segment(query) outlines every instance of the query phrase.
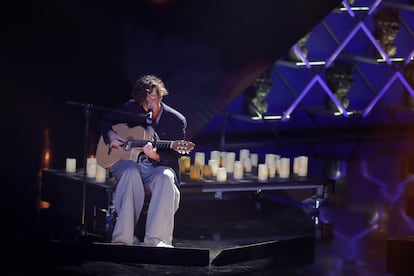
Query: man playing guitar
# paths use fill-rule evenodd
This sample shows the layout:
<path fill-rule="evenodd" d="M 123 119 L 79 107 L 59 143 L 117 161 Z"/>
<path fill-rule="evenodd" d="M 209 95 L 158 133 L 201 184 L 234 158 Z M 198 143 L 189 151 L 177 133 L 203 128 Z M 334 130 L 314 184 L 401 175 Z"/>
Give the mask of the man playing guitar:
<path fill-rule="evenodd" d="M 129 245 L 136 244 L 140 242 L 135 235 L 135 228 L 144 205 L 145 191 L 151 192 L 151 197 L 148 208 L 145 229 L 145 235 L 142 241 L 144 245 L 162 247 L 172 247 L 172 238 L 174 226 L 174 216 L 179 207 L 180 195 L 178 187 L 180 183 L 179 156 L 183 153 L 189 153 L 194 147 L 193 143 L 185 141 L 187 122 L 185 117 L 178 111 L 161 101 L 168 93 L 161 79 L 153 75 L 145 75 L 137 80 L 131 93 L 132 99 L 121 105 L 115 110 L 104 114 L 99 121 L 99 128 L 101 135 L 96 154 L 97 162 L 109 170 L 115 178 L 117 183 L 113 198 L 113 202 L 118 216 L 112 235 L 112 243 Z"/>

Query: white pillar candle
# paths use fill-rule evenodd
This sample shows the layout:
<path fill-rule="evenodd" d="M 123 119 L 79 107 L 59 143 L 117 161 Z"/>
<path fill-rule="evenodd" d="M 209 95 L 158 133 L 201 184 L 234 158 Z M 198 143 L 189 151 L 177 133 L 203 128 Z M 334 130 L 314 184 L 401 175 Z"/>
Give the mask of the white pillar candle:
<path fill-rule="evenodd" d="M 216 160 L 220 161 L 220 151 L 216 150 L 214 150 L 210 152 L 210 159 Z"/>
<path fill-rule="evenodd" d="M 280 164 L 279 177 L 284 178 L 289 178 L 290 174 L 290 158 L 281 158 L 280 160 Z"/>
<path fill-rule="evenodd" d="M 102 167 L 99 165 L 97 165 L 96 168 L 96 176 L 95 180 L 98 182 L 105 182 L 106 180 L 106 173 L 107 173 L 106 169 Z"/>
<path fill-rule="evenodd" d="M 299 157 L 295 157 L 293 163 L 293 174 L 297 174 L 298 172 Z"/>
<path fill-rule="evenodd" d="M 233 173 L 234 169 L 234 165 L 236 156 L 235 152 L 228 152 L 226 153 L 225 162 L 225 167 L 228 173 Z"/>
<path fill-rule="evenodd" d="M 237 161 L 234 163 L 234 167 L 233 178 L 236 179 L 242 179 L 243 177 L 243 165 L 242 161 Z"/>
<path fill-rule="evenodd" d="M 266 164 L 259 164 L 258 167 L 258 180 L 261 181 L 267 181 L 268 179 L 268 168 Z"/>
<path fill-rule="evenodd" d="M 226 182 L 227 180 L 227 172 L 225 167 L 219 167 L 217 171 L 217 181 L 220 182 Z"/>
<path fill-rule="evenodd" d="M 219 167 L 219 160 L 215 159 L 211 159 L 208 161 L 208 165 L 210 165 L 212 171 L 212 175 L 215 176 L 217 176 L 217 171 Z"/>
<path fill-rule="evenodd" d="M 276 173 L 276 168 L 275 161 L 268 161 L 266 164 L 268 168 L 269 179 L 270 178 L 274 178 Z"/>
<path fill-rule="evenodd" d="M 250 150 L 248 149 L 240 149 L 239 154 L 239 160 L 242 161 L 245 159 L 251 158 L 250 157 Z"/>
<path fill-rule="evenodd" d="M 280 165 L 281 161 L 280 157 L 276 159 L 275 164 L 275 173 L 278 174 L 280 170 Z"/>
<path fill-rule="evenodd" d="M 212 177 L 212 169 L 210 165 L 204 165 L 202 172 L 202 177 L 205 179 L 211 179 Z"/>
<path fill-rule="evenodd" d="M 180 168 L 181 175 L 182 174 L 184 174 L 190 171 L 191 162 L 191 158 L 188 156 L 181 156 L 179 160 Z"/>
<path fill-rule="evenodd" d="M 77 172 L 76 171 L 76 159 L 74 158 L 66 158 L 66 172 L 71 173 Z"/>
<path fill-rule="evenodd" d="M 201 169 L 205 164 L 205 153 L 203 152 L 195 152 L 195 154 L 194 165 L 199 166 Z"/>
<path fill-rule="evenodd" d="M 301 156 L 299 157 L 298 158 L 298 168 L 297 172 L 298 176 L 307 176 L 308 172 L 308 157 L 306 156 Z"/>
<path fill-rule="evenodd" d="M 220 154 L 219 167 L 225 167 L 226 156 L 227 152 L 225 151 L 221 151 Z"/>
<path fill-rule="evenodd" d="M 201 177 L 201 173 L 200 166 L 198 163 L 198 165 L 194 165 L 190 166 L 190 180 L 195 181 L 199 181 Z"/>
<path fill-rule="evenodd" d="M 274 162 L 275 160 L 275 154 L 274 154 L 269 153 L 265 154 L 265 164 L 269 163 L 270 162 Z"/>
<path fill-rule="evenodd" d="M 191 164 L 191 160 L 190 156 L 182 156 L 183 160 L 184 168 L 187 173 L 190 169 Z"/>
<path fill-rule="evenodd" d="M 96 167 L 97 163 L 96 162 L 96 158 L 87 158 L 87 168 L 86 166 L 87 173 L 87 177 L 92 178 L 96 177 Z"/>
<path fill-rule="evenodd" d="M 247 159 L 243 159 L 243 165 L 245 172 L 251 172 L 252 170 L 252 163 L 250 158 L 245 158 Z"/>
<path fill-rule="evenodd" d="M 252 153 L 250 154 L 251 162 L 253 167 L 258 167 L 258 154 L 256 153 Z"/>

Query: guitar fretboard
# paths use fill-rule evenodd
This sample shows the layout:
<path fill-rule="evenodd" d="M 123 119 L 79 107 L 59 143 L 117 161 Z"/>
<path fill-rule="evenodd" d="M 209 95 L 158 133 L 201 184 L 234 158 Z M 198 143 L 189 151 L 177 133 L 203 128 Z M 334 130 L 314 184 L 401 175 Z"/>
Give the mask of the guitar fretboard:
<path fill-rule="evenodd" d="M 154 147 L 159 148 L 166 149 L 171 148 L 172 141 L 160 140 L 154 141 L 136 140 L 131 140 L 127 142 L 130 146 L 131 147 L 141 147 L 145 146 L 148 142 L 152 143 Z"/>

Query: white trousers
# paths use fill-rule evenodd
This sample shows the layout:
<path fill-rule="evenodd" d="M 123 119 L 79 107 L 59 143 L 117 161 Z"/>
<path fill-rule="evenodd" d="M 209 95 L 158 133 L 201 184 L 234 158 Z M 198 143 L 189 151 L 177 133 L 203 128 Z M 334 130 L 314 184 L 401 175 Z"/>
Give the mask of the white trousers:
<path fill-rule="evenodd" d="M 112 235 L 112 242 L 130 245 L 134 244 L 134 230 L 143 208 L 145 197 L 145 191 L 149 191 L 151 195 L 147 213 L 144 242 L 149 238 L 157 238 L 169 245 L 172 245 L 172 238 L 174 227 L 174 216 L 179 207 L 180 193 L 174 181 L 175 177 L 175 173 L 171 168 L 163 166 L 154 167 L 150 165 L 135 162 L 131 160 L 121 160 L 113 165 L 111 172 L 117 181 L 117 185 L 113 197 L 113 203 L 118 215 Z"/>

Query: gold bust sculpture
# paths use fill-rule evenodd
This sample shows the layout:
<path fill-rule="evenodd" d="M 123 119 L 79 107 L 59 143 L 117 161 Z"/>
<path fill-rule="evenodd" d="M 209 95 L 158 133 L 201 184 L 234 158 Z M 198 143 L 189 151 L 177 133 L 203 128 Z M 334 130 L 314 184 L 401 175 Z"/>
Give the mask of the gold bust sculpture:
<path fill-rule="evenodd" d="M 296 44 L 298 48 L 299 48 L 305 58 L 309 57 L 308 56 L 308 49 L 306 48 L 306 44 L 310 37 L 311 33 L 312 32 L 309 32 L 299 40 Z M 302 60 L 301 56 L 297 53 L 296 52 L 293 47 L 289 49 L 288 55 L 288 59 L 292 61 L 302 61 Z"/>
<path fill-rule="evenodd" d="M 349 106 L 350 101 L 348 97 L 348 93 L 352 85 L 353 81 L 353 65 L 345 61 L 337 59 L 326 71 L 325 74 L 325 79 L 328 86 L 330 88 L 334 95 L 346 110 Z M 338 108 L 332 100 L 328 98 L 327 106 L 328 110 L 333 111 L 338 111 Z"/>
<path fill-rule="evenodd" d="M 397 52 L 397 47 L 394 41 L 399 31 L 400 19 L 399 11 L 396 9 L 387 7 L 381 10 L 375 14 L 373 19 L 375 27 L 374 36 L 381 46 L 385 52 L 389 57 L 393 57 Z"/>
<path fill-rule="evenodd" d="M 268 109 L 268 104 L 266 98 L 270 91 L 272 85 L 271 74 L 269 70 L 268 70 L 260 76 L 245 92 L 245 97 L 244 112 L 251 116 L 263 115 L 261 114 L 267 113 Z"/>

